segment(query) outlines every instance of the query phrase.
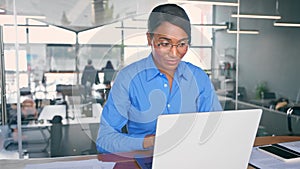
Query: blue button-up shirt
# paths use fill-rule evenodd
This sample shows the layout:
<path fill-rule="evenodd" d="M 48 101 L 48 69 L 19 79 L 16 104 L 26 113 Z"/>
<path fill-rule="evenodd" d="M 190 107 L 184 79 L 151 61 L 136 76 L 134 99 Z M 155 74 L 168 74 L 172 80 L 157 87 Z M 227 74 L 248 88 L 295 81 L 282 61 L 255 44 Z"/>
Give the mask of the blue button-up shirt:
<path fill-rule="evenodd" d="M 202 69 L 187 62 L 181 61 L 174 75 L 173 82 L 171 91 L 166 76 L 159 71 L 155 65 L 151 53 L 148 57 L 129 65 L 121 70 L 118 75 L 111 90 L 102 112 L 100 126 L 98 136 L 96 143 L 99 152 L 120 152 L 138 150 L 143 150 L 143 140 L 146 135 L 155 134 L 156 128 L 157 116 L 163 114 L 171 114 L 195 112 L 199 112 L 220 111 L 222 108 L 215 93 L 214 89 L 208 76 Z M 122 133 L 122 128 L 126 125 L 128 133 Z"/>

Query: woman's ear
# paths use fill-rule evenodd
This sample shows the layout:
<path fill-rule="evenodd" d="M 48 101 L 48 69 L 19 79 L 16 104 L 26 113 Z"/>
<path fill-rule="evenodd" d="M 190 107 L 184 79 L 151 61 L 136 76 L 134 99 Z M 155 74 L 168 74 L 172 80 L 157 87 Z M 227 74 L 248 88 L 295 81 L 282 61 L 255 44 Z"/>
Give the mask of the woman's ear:
<path fill-rule="evenodd" d="M 152 38 L 149 32 L 146 33 L 147 37 L 148 46 L 149 46 L 153 45 L 151 44 L 152 40 Z"/>

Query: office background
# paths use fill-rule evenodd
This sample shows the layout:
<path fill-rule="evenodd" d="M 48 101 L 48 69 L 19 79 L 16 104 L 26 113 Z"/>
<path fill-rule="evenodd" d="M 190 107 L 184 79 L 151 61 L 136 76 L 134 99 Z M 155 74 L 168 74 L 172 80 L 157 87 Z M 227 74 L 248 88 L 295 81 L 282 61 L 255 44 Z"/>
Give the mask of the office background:
<path fill-rule="evenodd" d="M 145 35 L 148 12 L 157 4 L 168 2 L 159 0 L 151 1 L 130 0 L 125 3 L 121 0 L 67 1 L 47 1 L 18 0 L 14 1 L 0 0 L 1 23 L 3 30 L 6 88 L 7 102 L 12 103 L 18 103 L 16 92 L 31 91 L 34 99 L 43 100 L 40 110 L 42 112 L 44 106 L 49 106 L 53 100 L 62 99 L 68 103 L 71 119 L 77 112 L 77 117 L 85 116 L 94 117 L 99 117 L 101 108 L 93 108 L 103 103 L 101 89 L 94 92 L 94 98 L 88 100 L 80 98 L 76 94 L 82 71 L 88 59 L 92 59 L 95 67 L 100 70 L 109 59 L 117 70 L 138 59 L 147 56 L 150 50 L 147 45 Z M 226 109 L 263 108 L 265 116 L 262 118 L 260 135 L 274 135 L 291 134 L 287 122 L 287 108 L 295 106 L 299 103 L 300 96 L 299 61 L 299 27 L 278 27 L 273 24 L 280 21 L 298 23 L 300 14 L 297 10 L 300 4 L 297 0 L 225 0 L 229 2 L 239 2 L 240 6 L 206 5 L 199 3 L 202 1 L 178 2 L 188 11 L 193 23 L 192 28 L 192 43 L 189 54 L 184 58 L 202 68 L 206 71 L 213 81 L 223 106 Z M 81 129 L 81 135 L 86 135 L 82 142 L 74 139 L 63 155 L 73 155 L 95 153 L 93 145 L 97 123 L 97 119 L 91 123 L 93 127 L 83 126 L 81 122 L 72 128 Z M 238 11 L 242 14 L 277 15 L 283 17 L 279 20 L 273 19 L 237 18 L 230 16 Z M 275 101 L 281 97 L 290 100 L 281 111 L 271 108 L 271 101 Z M 75 96 L 63 97 L 57 94 L 57 87 L 70 87 Z M 258 85 L 265 85 L 269 92 L 275 95 L 269 98 L 257 94 Z M 259 34 L 228 33 L 229 30 L 238 29 L 238 20 L 240 30 L 256 30 Z M 294 131 L 300 130 L 296 117 L 291 119 Z M 16 54 L 19 58 L 19 83 L 17 86 Z M 45 87 L 41 82 L 44 74 L 47 80 Z M 244 90 L 235 92 L 236 85 Z M 72 126 L 65 125 L 66 133 Z M 99 76 L 103 81 L 103 73 L 99 71 Z M 226 27 L 220 28 L 211 28 L 219 25 Z M 15 22 L 14 13 L 19 17 Z M 73 137 L 66 134 L 67 139 Z M 69 134 L 74 133 L 73 129 Z M 236 101 L 241 101 L 236 105 Z M 96 104 L 91 106 L 91 102 Z M 238 100 L 234 100 L 237 96 Z"/>
<path fill-rule="evenodd" d="M 240 18 L 240 29 L 254 30 L 258 30 L 260 34 L 254 35 L 240 34 L 239 49 L 239 86 L 245 86 L 250 97 L 255 98 L 255 87 L 262 82 L 266 82 L 270 91 L 275 92 L 277 98 L 285 97 L 294 102 L 299 97 L 300 85 L 300 79 L 298 78 L 300 58 L 299 54 L 300 50 L 298 47 L 300 42 L 297 38 L 300 34 L 300 29 L 296 27 L 282 27 L 274 26 L 274 22 L 281 21 L 281 22 L 300 23 L 300 13 L 296 11 L 300 5 L 300 1 L 286 0 L 253 0 L 249 1 L 245 0 L 240 0 L 240 14 L 247 14 L 274 15 L 279 15 L 283 18 L 279 20 L 269 19 L 254 19 Z M 220 55 L 228 48 L 235 48 L 236 37 L 222 32 L 216 32 L 216 50 Z M 231 14 L 236 12 L 236 9 L 231 7 L 219 7 L 218 5 L 216 12 L 217 22 L 227 22 Z M 236 26 L 236 20 L 231 18 L 232 23 Z M 278 9 L 276 9 L 276 1 L 278 4 Z"/>

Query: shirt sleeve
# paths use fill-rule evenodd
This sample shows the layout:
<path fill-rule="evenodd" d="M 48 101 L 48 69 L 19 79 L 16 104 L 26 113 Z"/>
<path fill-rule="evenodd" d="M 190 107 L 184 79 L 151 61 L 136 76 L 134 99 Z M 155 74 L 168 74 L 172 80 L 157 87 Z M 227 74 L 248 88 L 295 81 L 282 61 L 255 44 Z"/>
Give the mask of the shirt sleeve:
<path fill-rule="evenodd" d="M 200 89 L 200 98 L 198 99 L 199 111 L 202 112 L 223 111 L 221 110 L 223 110 L 218 98 L 218 97 L 212 84 L 209 78 L 205 76 L 204 81 L 203 79 L 202 83 L 205 83 L 202 89 Z"/>
<path fill-rule="evenodd" d="M 221 105 L 217 95 L 213 86 L 210 88 L 212 88 L 211 93 L 211 102 L 212 102 L 210 111 L 222 111 L 223 109 Z"/>
<path fill-rule="evenodd" d="M 128 134 L 122 133 L 111 126 L 105 119 L 106 118 L 102 118 L 101 121 L 97 140 L 96 147 L 97 145 L 97 149 L 100 153 L 115 152 L 127 152 L 137 150 L 142 150 L 143 148 L 143 138 L 133 137 L 132 136 Z"/>
<path fill-rule="evenodd" d="M 128 121 L 128 117 L 127 113 L 131 103 L 130 102 L 128 90 L 130 84 L 126 82 L 126 77 L 119 77 L 123 75 L 118 75 L 118 76 L 111 90 L 107 101 L 103 109 L 99 128 L 98 135 L 96 142 L 97 150 L 102 153 L 107 152 L 122 152 L 138 150 L 143 150 L 143 143 L 144 137 L 142 136 L 139 137 L 135 135 L 135 136 L 126 133 L 122 133 L 122 128 Z"/>

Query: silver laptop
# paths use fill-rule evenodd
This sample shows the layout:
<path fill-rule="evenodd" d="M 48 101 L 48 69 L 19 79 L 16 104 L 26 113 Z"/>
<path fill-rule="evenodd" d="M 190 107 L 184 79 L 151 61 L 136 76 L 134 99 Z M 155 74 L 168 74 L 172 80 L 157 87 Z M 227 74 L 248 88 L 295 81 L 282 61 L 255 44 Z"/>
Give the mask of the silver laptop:
<path fill-rule="evenodd" d="M 164 169 L 168 168 L 177 169 L 181 169 L 185 168 L 192 169 L 218 169 L 223 168 L 238 169 L 247 168 L 252 148 L 261 117 L 262 111 L 261 109 L 252 109 L 250 110 L 238 110 L 204 113 L 191 113 L 181 114 L 163 115 L 159 116 L 157 126 L 153 159 L 152 165 L 152 169 Z"/>

